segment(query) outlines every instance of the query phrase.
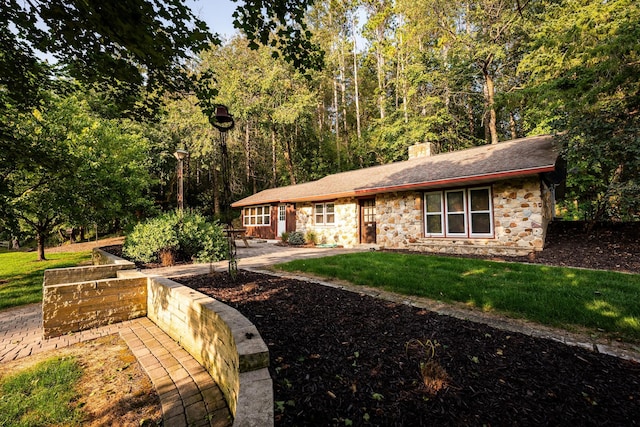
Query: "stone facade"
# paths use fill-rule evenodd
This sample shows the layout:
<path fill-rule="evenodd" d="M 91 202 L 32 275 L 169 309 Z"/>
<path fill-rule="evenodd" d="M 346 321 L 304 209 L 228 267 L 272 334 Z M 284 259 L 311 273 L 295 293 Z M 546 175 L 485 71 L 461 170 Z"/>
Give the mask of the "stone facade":
<path fill-rule="evenodd" d="M 334 244 L 346 247 L 353 247 L 359 243 L 358 222 L 358 206 L 357 202 L 353 197 L 334 200 L 335 214 L 335 225 L 316 225 L 314 218 L 314 203 L 299 203 L 296 207 L 296 230 L 305 233 L 312 230 L 316 235 L 318 244 Z"/>
<path fill-rule="evenodd" d="M 439 253 L 520 256 L 543 250 L 547 226 L 552 217 L 552 199 L 550 191 L 543 185 L 538 177 L 532 177 L 513 180 L 500 181 L 492 184 L 494 224 L 494 237 L 469 239 L 463 238 L 420 238 L 413 241 L 409 238 L 402 240 L 397 239 L 386 246 Z M 403 242 L 409 239 L 409 245 Z"/>
<path fill-rule="evenodd" d="M 383 247 L 396 248 L 402 248 L 407 247 L 410 243 L 414 243 L 423 236 L 423 219 L 422 196 L 420 192 L 396 192 L 392 193 L 385 193 L 377 195 L 376 200 L 376 230 L 377 244 Z"/>
<path fill-rule="evenodd" d="M 472 254 L 485 255 L 523 255 L 542 250 L 547 226 L 553 217 L 553 195 L 537 176 L 532 177 L 499 181 L 491 184 L 494 230 L 493 237 L 485 238 L 428 238 L 424 237 L 424 217 L 423 192 L 417 191 L 384 193 L 376 195 L 376 243 L 381 247 L 441 253 Z M 296 208 L 296 229 L 304 233 L 314 231 L 318 238 L 318 243 L 338 244 L 347 247 L 359 245 L 358 201 L 353 198 L 335 200 L 336 226 L 314 225 L 314 203 L 299 203 Z"/>

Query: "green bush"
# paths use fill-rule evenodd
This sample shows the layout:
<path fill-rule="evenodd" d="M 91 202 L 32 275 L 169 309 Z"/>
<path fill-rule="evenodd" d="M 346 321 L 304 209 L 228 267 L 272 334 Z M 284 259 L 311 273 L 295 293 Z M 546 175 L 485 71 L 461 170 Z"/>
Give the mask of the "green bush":
<path fill-rule="evenodd" d="M 287 232 L 282 232 L 280 238 L 281 236 L 281 242 L 284 243 L 288 242 L 289 234 L 291 233 Z"/>
<path fill-rule="evenodd" d="M 291 245 L 302 245 L 305 243 L 305 239 L 303 234 L 300 232 L 296 231 L 290 233 L 287 242 Z"/>
<path fill-rule="evenodd" d="M 189 212 L 181 213 L 175 210 L 137 225 L 127 237 L 123 249 L 123 254 L 127 257 L 139 262 L 145 263 L 158 261 L 162 255 L 163 261 L 168 253 L 179 259 L 186 260 L 194 259 L 199 262 L 210 262 L 224 259 L 227 254 L 227 245 L 222 226 L 216 223 L 209 222 L 205 217 L 197 213 Z"/>

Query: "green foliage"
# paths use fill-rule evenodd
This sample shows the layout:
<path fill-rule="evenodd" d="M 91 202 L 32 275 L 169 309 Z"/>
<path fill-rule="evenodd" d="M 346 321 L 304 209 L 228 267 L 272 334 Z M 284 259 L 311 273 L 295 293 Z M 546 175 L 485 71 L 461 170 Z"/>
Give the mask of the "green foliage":
<path fill-rule="evenodd" d="M 532 22 L 532 40 L 519 68 L 520 74 L 527 77 L 526 91 L 542 113 L 548 116 L 552 130 L 567 132 L 559 138 L 566 158 L 569 175 L 567 182 L 568 196 L 584 208 L 581 216 L 597 220 L 605 218 L 630 220 L 640 217 L 640 139 L 638 132 L 640 125 L 640 27 L 640 4 L 631 0 L 597 1 L 565 0 L 553 3 L 538 14 Z"/>
<path fill-rule="evenodd" d="M 0 216 L 7 218 L 10 226 L 32 231 L 39 240 L 39 252 L 44 259 L 44 241 L 54 228 L 63 223 L 79 224 L 106 223 L 116 220 L 123 222 L 132 217 L 135 211 L 144 211 L 151 205 L 146 192 L 151 182 L 146 167 L 147 141 L 141 134 L 141 125 L 128 121 L 100 119 L 90 111 L 86 97 L 78 92 L 61 97 L 49 91 L 43 99 L 41 106 L 27 113 L 16 113 L 12 123 L 14 140 L 19 145 L 8 147 L 8 151 L 1 150 L 0 177 Z M 35 151 L 27 151 L 35 156 L 34 162 L 24 164 L 11 162 L 20 158 L 20 146 L 39 148 Z M 0 149 L 4 142 L 0 137 Z M 15 235 L 19 230 L 12 230 Z"/>
<path fill-rule="evenodd" d="M 279 265 L 278 268 L 288 271 L 301 271 L 348 281 L 357 285 L 372 286 L 400 294 L 411 295 L 449 302 L 459 302 L 484 311 L 494 311 L 548 325 L 567 328 L 588 328 L 594 331 L 601 330 L 613 336 L 640 343 L 640 302 L 636 296 L 640 281 L 640 275 L 512 263 L 501 263 L 479 260 L 378 252 L 364 252 L 323 258 L 299 260 Z"/>
<path fill-rule="evenodd" d="M 62 425 L 80 425 L 82 415 L 79 411 L 72 408 L 72 402 L 78 396 L 75 387 L 82 374 L 82 368 L 74 358 L 53 358 L 40 363 L 33 367 L 5 377 L 0 381 L 0 425 L 7 426 Z"/>
<path fill-rule="evenodd" d="M 318 237 L 316 232 L 312 230 L 310 230 L 305 233 L 305 242 L 307 243 L 314 244 L 314 245 L 318 243 Z"/>
<path fill-rule="evenodd" d="M 295 231 L 290 233 L 287 241 L 290 245 L 294 245 L 296 246 L 305 244 L 305 238 L 303 233 L 298 231 Z"/>
<path fill-rule="evenodd" d="M 91 256 L 90 252 L 66 253 L 56 253 L 50 254 L 47 261 L 37 261 L 37 254 L 32 252 L 1 251 L 0 256 L 0 283 L 4 283 L 0 287 L 0 310 L 11 307 L 34 303 L 42 301 L 42 292 L 43 274 L 45 269 L 71 267 L 91 263 Z"/>
<path fill-rule="evenodd" d="M 280 238 L 281 236 L 281 240 L 283 243 L 287 243 L 289 238 L 290 233 L 288 232 L 282 232 Z"/>
<path fill-rule="evenodd" d="M 188 260 L 193 258 L 200 262 L 211 262 L 223 259 L 226 255 L 227 245 L 222 226 L 218 224 L 207 221 L 205 217 L 198 213 L 173 211 L 164 214 L 137 225 L 127 237 L 123 249 L 123 254 L 136 261 L 145 263 L 158 261 L 161 251 L 169 251 L 177 253 L 181 258 Z"/>

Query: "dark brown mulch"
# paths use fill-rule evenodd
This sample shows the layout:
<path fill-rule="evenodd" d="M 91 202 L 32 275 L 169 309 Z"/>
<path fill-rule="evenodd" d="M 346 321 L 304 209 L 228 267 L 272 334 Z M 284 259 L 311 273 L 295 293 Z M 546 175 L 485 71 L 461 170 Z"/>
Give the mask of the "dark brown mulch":
<path fill-rule="evenodd" d="M 544 250 L 536 255 L 534 259 L 529 261 L 548 265 L 567 266 L 622 271 L 640 273 L 640 222 L 630 223 L 602 223 L 592 224 L 584 222 L 555 221 L 549 224 L 547 239 Z"/>
<path fill-rule="evenodd" d="M 269 348 L 271 360 L 270 370 L 274 383 L 276 424 L 284 426 L 305 425 L 381 425 L 385 426 L 456 425 L 637 425 L 640 421 L 640 364 L 525 335 L 497 330 L 487 326 L 440 315 L 421 309 L 315 284 L 241 271 L 235 284 L 224 273 L 176 279 L 182 283 L 235 307 L 255 324 Z"/>
<path fill-rule="evenodd" d="M 421 309 L 309 283 L 241 271 L 237 283 L 230 283 L 226 274 L 177 279 L 183 283 L 236 307 L 255 324 L 269 347 L 271 360 L 270 370 L 274 383 L 276 424 L 284 426 L 303 425 L 382 425 L 386 426 L 455 425 L 640 425 L 640 364 L 564 345 L 557 342 L 494 329 L 488 326 L 439 315 Z M 640 273 L 640 224 L 596 225 L 590 229 L 586 223 L 555 222 L 550 225 L 546 248 L 534 258 L 507 259 L 558 265 L 617 270 Z"/>

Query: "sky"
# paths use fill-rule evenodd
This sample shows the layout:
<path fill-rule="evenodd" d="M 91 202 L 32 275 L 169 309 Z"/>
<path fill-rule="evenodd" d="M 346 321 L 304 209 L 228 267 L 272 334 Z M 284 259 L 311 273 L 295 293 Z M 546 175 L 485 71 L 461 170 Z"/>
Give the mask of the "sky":
<path fill-rule="evenodd" d="M 233 19 L 232 15 L 239 3 L 235 3 L 230 0 L 186 0 L 186 4 L 190 7 L 196 16 L 206 22 L 213 33 L 218 33 L 223 38 L 230 38 L 237 31 L 233 26 Z"/>

